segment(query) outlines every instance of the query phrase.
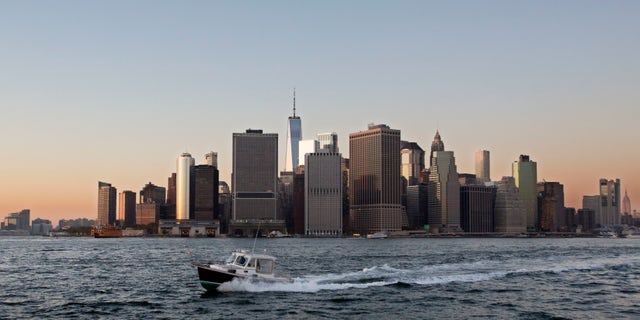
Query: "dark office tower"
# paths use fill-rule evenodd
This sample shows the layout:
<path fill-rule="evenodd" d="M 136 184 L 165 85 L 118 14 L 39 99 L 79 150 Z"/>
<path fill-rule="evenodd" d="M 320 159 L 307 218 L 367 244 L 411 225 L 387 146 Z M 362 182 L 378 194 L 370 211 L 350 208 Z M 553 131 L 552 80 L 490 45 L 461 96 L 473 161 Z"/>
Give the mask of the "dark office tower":
<path fill-rule="evenodd" d="M 466 232 L 481 233 L 494 232 L 494 204 L 497 188 L 493 186 L 486 186 L 482 184 L 469 184 L 460 186 L 460 212 L 461 228 Z"/>
<path fill-rule="evenodd" d="M 425 151 L 415 142 L 401 141 L 401 175 L 406 179 L 408 187 L 419 183 L 420 173 L 425 167 Z"/>
<path fill-rule="evenodd" d="M 437 130 L 432 143 L 430 151 L 430 156 L 429 165 L 432 166 L 433 152 L 438 151 L 444 151 L 444 144 L 442 140 L 438 130 Z"/>
<path fill-rule="evenodd" d="M 496 193 L 494 212 L 494 231 L 502 233 L 523 233 L 527 231 L 526 215 L 526 211 L 513 177 L 503 177 L 501 181 L 498 182 L 498 187 Z"/>
<path fill-rule="evenodd" d="M 278 190 L 279 212 L 278 216 L 283 218 L 286 222 L 287 230 L 293 230 L 293 201 L 294 197 L 293 190 L 293 185 L 295 173 L 291 172 L 284 171 L 280 172 L 280 176 L 278 180 Z"/>
<path fill-rule="evenodd" d="M 140 203 L 156 203 L 160 205 L 165 205 L 166 189 L 163 187 L 156 186 L 150 182 L 146 184 L 140 192 Z"/>
<path fill-rule="evenodd" d="M 596 216 L 596 224 L 600 224 L 602 226 L 606 226 L 615 225 L 620 223 L 620 179 L 612 180 L 600 179 L 599 185 L 600 197 L 600 210 L 599 215 Z"/>
<path fill-rule="evenodd" d="M 577 225 L 581 226 L 581 231 L 584 232 L 590 232 L 594 229 L 595 225 L 595 219 L 596 213 L 594 210 L 587 208 L 582 208 L 584 209 L 579 209 L 577 213 Z"/>
<path fill-rule="evenodd" d="M 428 210 L 427 184 L 418 184 L 407 187 L 407 203 L 406 207 L 408 222 L 408 229 L 422 229 L 427 222 Z"/>
<path fill-rule="evenodd" d="M 168 183 L 166 199 L 166 204 L 169 205 L 175 205 L 176 203 L 176 173 L 172 173 L 170 177 L 168 179 Z"/>
<path fill-rule="evenodd" d="M 220 222 L 220 231 L 222 234 L 226 234 L 230 231 L 228 230 L 229 224 L 231 217 L 231 191 L 228 185 L 225 181 L 219 181 L 218 188 L 218 200 L 219 198 L 218 207 L 218 214 Z"/>
<path fill-rule="evenodd" d="M 431 166 L 428 186 L 429 216 L 428 222 L 430 226 L 430 230 L 435 233 L 443 231 L 457 231 L 460 227 L 460 185 L 453 151 L 434 151 Z"/>
<path fill-rule="evenodd" d="M 218 218 L 217 210 L 218 202 L 218 187 L 219 173 L 216 167 L 208 165 L 197 165 L 192 168 L 190 183 L 192 184 L 190 188 L 193 200 L 193 216 L 189 219 L 202 220 L 212 220 Z"/>
<path fill-rule="evenodd" d="M 294 176 L 293 185 L 293 233 L 296 234 L 303 235 L 305 231 L 305 166 L 298 166 L 298 167 Z"/>
<path fill-rule="evenodd" d="M 391 129 L 386 125 L 370 125 L 368 130 L 350 134 L 349 138 L 350 154 L 349 188 L 350 206 L 350 226 L 354 232 L 366 233 L 382 231 L 396 231 L 402 228 L 402 214 L 400 176 L 400 130 Z"/>
<path fill-rule="evenodd" d="M 538 218 L 540 230 L 556 232 L 561 231 L 567 231 L 567 224 L 564 203 L 564 194 L 563 185 L 557 182 L 543 182 L 537 184 L 538 204 L 537 203 L 538 213 Z"/>
<path fill-rule="evenodd" d="M 103 182 L 99 182 L 98 187 L 98 213 L 96 223 L 99 226 L 110 225 L 114 225 L 116 221 L 116 211 L 117 189 L 111 186 L 111 184 Z"/>
<path fill-rule="evenodd" d="M 577 224 L 576 208 L 572 208 L 568 207 L 570 208 L 565 208 L 565 219 L 567 227 L 565 231 L 568 232 L 575 232 Z"/>
<path fill-rule="evenodd" d="M 135 224 L 136 216 L 136 195 L 134 191 L 125 190 L 120 193 L 119 198 L 119 218 L 125 226 L 130 226 Z"/>
<path fill-rule="evenodd" d="M 230 232 L 240 235 L 254 232 L 262 220 L 271 220 L 272 225 L 266 226 L 262 222 L 262 226 L 284 231 L 285 223 L 277 218 L 277 189 L 278 157 L 278 135 L 273 133 L 266 134 L 261 130 L 249 130 L 244 133 L 233 133 L 233 171 L 232 175 L 233 203 L 233 216 Z"/>

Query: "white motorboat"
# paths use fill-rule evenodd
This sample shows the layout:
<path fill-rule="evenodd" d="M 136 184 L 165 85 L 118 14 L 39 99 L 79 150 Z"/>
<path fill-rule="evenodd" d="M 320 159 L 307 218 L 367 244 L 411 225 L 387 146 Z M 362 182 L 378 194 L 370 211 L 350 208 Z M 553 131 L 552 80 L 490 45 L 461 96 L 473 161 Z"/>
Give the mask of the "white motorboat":
<path fill-rule="evenodd" d="M 227 260 L 221 264 L 208 264 L 196 263 L 192 264 L 197 268 L 201 286 L 208 290 L 212 290 L 217 288 L 222 284 L 233 280 L 237 278 L 252 281 L 277 282 L 292 282 L 291 278 L 287 276 L 275 274 L 274 272 L 276 259 L 272 256 L 264 254 L 256 254 L 246 250 L 235 250 Z"/>
<path fill-rule="evenodd" d="M 388 233 L 385 231 L 379 231 L 381 232 L 376 232 L 372 234 L 367 234 L 366 238 L 369 239 L 384 239 L 388 237 Z"/>

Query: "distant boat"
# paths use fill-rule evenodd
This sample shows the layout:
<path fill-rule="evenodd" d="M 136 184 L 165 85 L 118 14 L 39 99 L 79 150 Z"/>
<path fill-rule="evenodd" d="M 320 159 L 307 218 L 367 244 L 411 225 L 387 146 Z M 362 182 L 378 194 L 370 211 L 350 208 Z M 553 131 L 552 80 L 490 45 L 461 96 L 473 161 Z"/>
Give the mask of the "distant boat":
<path fill-rule="evenodd" d="M 118 227 L 109 225 L 104 225 L 106 226 L 94 227 L 93 227 L 91 232 L 94 237 L 97 238 L 119 238 L 123 236 L 122 229 Z"/>
<path fill-rule="evenodd" d="M 371 234 L 367 234 L 366 238 L 369 239 L 383 239 L 388 238 L 388 232 L 386 231 L 381 231 Z"/>
<path fill-rule="evenodd" d="M 268 237 L 273 238 L 280 238 L 289 237 L 291 236 L 287 234 L 283 234 L 282 232 L 275 230 L 273 231 L 271 231 L 268 235 Z"/>
<path fill-rule="evenodd" d="M 201 286 L 208 290 L 214 290 L 224 283 L 229 282 L 237 278 L 269 283 L 289 283 L 294 281 L 290 277 L 282 275 L 278 275 L 274 273 L 275 263 L 275 257 L 264 254 L 256 254 L 252 253 L 247 250 L 235 250 L 224 264 L 210 264 L 194 263 L 193 266 L 197 268 Z"/>

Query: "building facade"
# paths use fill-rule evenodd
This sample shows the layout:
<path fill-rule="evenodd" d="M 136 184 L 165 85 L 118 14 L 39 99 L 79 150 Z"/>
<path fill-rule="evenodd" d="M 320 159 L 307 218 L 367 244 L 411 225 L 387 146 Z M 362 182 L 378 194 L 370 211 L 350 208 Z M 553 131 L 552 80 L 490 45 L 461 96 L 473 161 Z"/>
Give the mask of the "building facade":
<path fill-rule="evenodd" d="M 538 196 L 538 212 L 539 230 L 544 231 L 558 232 L 561 231 L 567 231 L 569 226 L 566 218 L 566 214 L 564 202 L 564 190 L 563 185 L 557 182 L 542 182 L 537 184 Z"/>
<path fill-rule="evenodd" d="M 299 141 L 299 148 L 298 150 L 299 154 L 298 165 L 305 165 L 305 155 L 309 153 L 314 153 L 318 151 L 320 146 L 319 141 L 315 140 L 303 140 Z"/>
<path fill-rule="evenodd" d="M 460 230 L 460 185 L 453 151 L 433 151 L 428 187 L 428 197 L 429 207 L 428 223 L 432 232 L 452 231 L 456 231 Z"/>
<path fill-rule="evenodd" d="M 622 213 L 625 214 L 630 214 L 632 213 L 631 206 L 630 198 L 628 196 L 626 188 L 625 190 L 625 195 L 623 199 L 622 206 Z"/>
<path fill-rule="evenodd" d="M 117 193 L 117 189 L 110 184 L 103 182 L 98 182 L 98 211 L 96 223 L 99 226 L 110 225 L 114 225 L 116 222 L 116 211 Z"/>
<path fill-rule="evenodd" d="M 192 193 L 193 205 L 193 213 L 190 219 L 201 220 L 209 220 L 218 219 L 218 191 L 219 173 L 216 167 L 209 165 L 198 165 L 193 167 L 192 166 L 191 184 L 190 188 Z"/>
<path fill-rule="evenodd" d="M 596 224 L 599 224 L 603 226 L 608 226 L 620 224 L 620 184 L 620 179 L 612 180 L 600 179 L 599 183 L 600 199 L 600 210 L 599 215 L 596 216 Z"/>
<path fill-rule="evenodd" d="M 412 230 L 423 228 L 427 223 L 428 209 L 428 184 L 418 184 L 416 185 L 407 186 L 407 203 L 406 208 L 408 223 L 408 228 Z"/>
<path fill-rule="evenodd" d="M 518 161 L 514 162 L 512 166 L 512 176 L 514 177 L 516 186 L 520 192 L 520 196 L 524 205 L 526 213 L 526 223 L 528 231 L 536 231 L 539 227 L 537 203 L 538 203 L 537 184 L 537 163 L 531 160 L 528 155 L 520 155 Z"/>
<path fill-rule="evenodd" d="M 349 138 L 350 160 L 349 179 L 350 227 L 354 232 L 367 233 L 382 231 L 392 231 L 401 230 L 402 224 L 402 218 L 400 166 L 400 130 L 391 129 L 388 125 L 370 125 L 368 130 L 350 134 Z"/>
<path fill-rule="evenodd" d="M 157 186 L 150 182 L 145 185 L 139 193 L 140 197 L 139 199 L 139 203 L 157 203 L 161 205 L 166 205 L 166 189 L 163 187 Z"/>
<path fill-rule="evenodd" d="M 191 199 L 191 170 L 195 163 L 194 158 L 193 159 L 189 153 L 182 153 L 179 157 L 177 161 L 176 188 L 176 218 L 179 220 L 185 220 L 190 219 L 190 215 L 192 206 Z"/>
<path fill-rule="evenodd" d="M 477 150 L 475 153 L 475 174 L 478 181 L 482 183 L 486 183 L 491 181 L 490 174 L 490 152 L 487 150 Z"/>
<path fill-rule="evenodd" d="M 329 237 L 336 237 L 341 236 L 343 231 L 342 224 L 342 185 L 341 154 L 337 153 L 329 153 L 320 152 L 316 153 L 307 153 L 305 159 L 305 234 L 306 236 Z"/>
<path fill-rule="evenodd" d="M 280 227 L 284 231 L 284 220 L 279 219 L 277 207 L 278 135 L 273 133 L 264 133 L 260 130 L 249 129 L 244 133 L 233 133 L 233 171 L 232 175 L 233 215 L 230 232 L 242 234 L 244 229 L 257 227 L 261 220 L 270 220 Z"/>
<path fill-rule="evenodd" d="M 302 138 L 301 122 L 301 118 L 298 116 L 296 116 L 295 95 L 295 91 L 294 89 L 293 106 L 293 115 L 288 118 L 288 122 L 287 137 L 285 155 L 285 171 L 294 173 L 299 164 L 299 143 Z"/>
<path fill-rule="evenodd" d="M 493 186 L 467 184 L 460 187 L 460 223 L 463 231 L 473 233 L 488 233 L 494 231 L 494 207 L 497 188 Z"/>
<path fill-rule="evenodd" d="M 401 141 L 401 175 L 406 181 L 408 186 L 416 185 L 419 183 L 420 173 L 425 167 L 425 151 L 415 142 Z"/>
<path fill-rule="evenodd" d="M 135 224 L 136 220 L 136 193 L 132 191 L 126 190 L 119 194 L 119 219 L 123 225 L 129 226 Z"/>
<path fill-rule="evenodd" d="M 205 155 L 205 164 L 211 166 L 218 168 L 218 156 L 217 152 L 214 152 L 212 151 L 206 154 Z"/>
<path fill-rule="evenodd" d="M 337 133 L 333 132 L 329 133 L 323 133 L 317 134 L 316 138 L 319 143 L 319 150 L 321 149 L 325 149 L 326 151 L 324 152 L 335 153 L 339 153 L 338 140 L 338 138 Z"/>
<path fill-rule="evenodd" d="M 515 181 L 513 177 L 503 177 L 501 181 L 498 182 L 498 187 L 496 193 L 494 212 L 494 232 L 516 234 L 527 232 L 527 213 L 519 191 L 515 184 Z"/>

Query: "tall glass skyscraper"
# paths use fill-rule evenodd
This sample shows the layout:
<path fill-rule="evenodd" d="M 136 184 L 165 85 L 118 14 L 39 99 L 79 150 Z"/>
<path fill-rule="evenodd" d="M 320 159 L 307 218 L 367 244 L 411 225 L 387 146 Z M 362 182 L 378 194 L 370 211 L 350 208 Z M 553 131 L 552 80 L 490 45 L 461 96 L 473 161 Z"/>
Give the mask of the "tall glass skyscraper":
<path fill-rule="evenodd" d="M 521 199 L 524 205 L 526 213 L 526 226 L 528 231 L 536 231 L 539 227 L 538 211 L 537 172 L 537 162 L 531 161 L 529 155 L 520 155 L 518 161 L 514 162 L 512 168 L 512 175 L 515 180 L 515 184 L 519 191 Z"/>
<path fill-rule="evenodd" d="M 293 115 L 288 118 L 287 140 L 286 144 L 285 167 L 284 171 L 289 172 L 294 172 L 298 166 L 299 162 L 299 143 L 302 138 L 301 127 L 301 118 L 298 116 L 296 116 L 295 97 L 295 91 L 294 89 L 293 106 Z"/>
<path fill-rule="evenodd" d="M 99 182 L 98 185 L 99 188 L 98 193 L 98 216 L 96 221 L 96 225 L 100 226 L 109 225 L 114 225 L 116 221 L 116 211 L 117 189 L 109 183 Z"/>
<path fill-rule="evenodd" d="M 600 210 L 599 215 L 596 216 L 596 223 L 605 226 L 615 225 L 620 223 L 620 179 L 612 180 L 600 179 L 599 183 L 600 191 Z"/>
<path fill-rule="evenodd" d="M 475 153 L 475 169 L 476 177 L 477 181 L 483 183 L 491 181 L 490 174 L 490 152 L 487 150 L 477 150 Z"/>

